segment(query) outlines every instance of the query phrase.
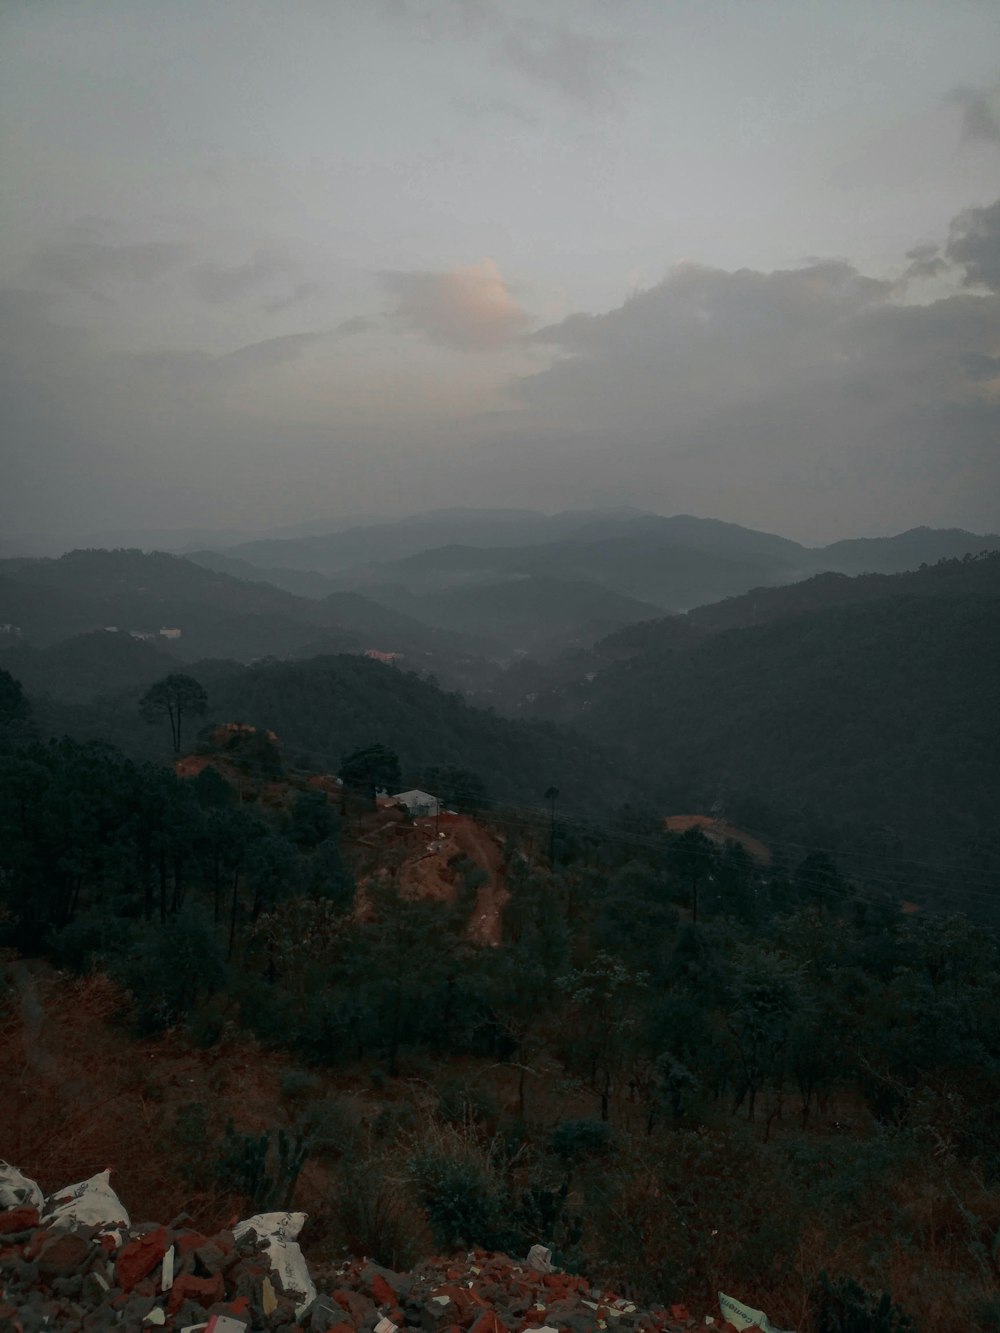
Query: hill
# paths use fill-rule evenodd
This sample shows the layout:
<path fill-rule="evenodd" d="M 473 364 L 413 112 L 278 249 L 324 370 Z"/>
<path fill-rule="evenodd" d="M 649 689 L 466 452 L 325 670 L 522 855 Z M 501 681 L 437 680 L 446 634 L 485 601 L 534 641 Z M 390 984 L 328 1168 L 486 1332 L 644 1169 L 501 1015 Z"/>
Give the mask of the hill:
<path fill-rule="evenodd" d="M 22 644 L 0 651 L 0 666 L 20 681 L 30 696 L 45 695 L 71 703 L 87 703 L 100 697 L 109 697 L 145 689 L 156 680 L 177 669 L 177 660 L 166 650 L 165 641 L 147 642 L 137 640 L 126 634 L 95 631 L 41 649 Z"/>
<path fill-rule="evenodd" d="M 225 554 L 262 567 L 275 567 L 331 573 L 373 561 L 391 561 L 440 545 L 518 546 L 547 540 L 583 529 L 593 532 L 618 531 L 631 523 L 641 510 L 577 510 L 551 515 L 531 510 L 447 509 L 334 531 L 327 534 L 239 543 L 222 548 Z"/>
<path fill-rule="evenodd" d="M 591 541 L 574 539 L 513 549 L 452 546 L 437 548 L 395 562 L 376 564 L 341 575 L 342 584 L 361 588 L 377 598 L 379 586 L 386 582 L 423 594 L 447 592 L 456 587 L 473 587 L 513 578 L 553 578 L 591 584 L 597 588 L 672 609 L 682 609 L 737 592 L 758 581 L 779 581 L 791 577 L 795 568 L 783 557 L 755 555 L 736 556 L 679 545 L 656 530 Z"/>
<path fill-rule="evenodd" d="M 1000 686 L 993 665 L 1000 650 L 1000 596 L 922 597 L 911 595 L 787 616 L 764 625 L 723 631 L 686 646 L 644 648 L 629 661 L 603 670 L 575 695 L 576 725 L 595 740 L 623 745 L 667 805 L 706 808 L 721 797 L 737 823 L 776 823 L 802 840 L 854 842 L 864 833 L 872 848 L 894 857 L 903 845 L 912 856 L 945 859 L 956 868 L 973 845 L 980 860 L 972 884 L 981 884 L 987 863 L 1000 872 L 1000 850 L 995 841 L 995 813 L 1000 796 Z"/>
<path fill-rule="evenodd" d="M 177 656 L 188 661 L 208 655 L 225 655 L 244 659 L 291 651 L 322 630 L 330 637 L 339 629 L 329 613 L 312 599 L 298 597 L 261 582 L 248 582 L 202 568 L 178 556 L 161 553 L 92 550 L 72 552 L 57 559 L 19 559 L 0 562 L 0 620 L 18 625 L 27 643 L 43 648 L 74 635 L 114 626 L 118 632 L 157 636 L 162 629 L 180 629 L 180 636 L 166 641 Z M 338 637 L 341 650 L 360 647 L 353 635 L 343 631 Z"/>
<path fill-rule="evenodd" d="M 937 529 L 921 526 L 893 536 L 838 541 L 820 549 L 815 555 L 814 568 L 833 570 L 849 574 L 873 572 L 893 573 L 916 569 L 922 564 L 1000 549 L 1000 534 L 976 534 L 960 529 Z"/>

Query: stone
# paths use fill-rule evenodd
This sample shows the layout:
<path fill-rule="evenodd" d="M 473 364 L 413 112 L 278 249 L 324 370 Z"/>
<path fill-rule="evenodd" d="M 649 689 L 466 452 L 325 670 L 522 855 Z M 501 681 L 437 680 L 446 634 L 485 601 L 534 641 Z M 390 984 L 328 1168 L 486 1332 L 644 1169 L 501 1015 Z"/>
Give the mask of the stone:
<path fill-rule="evenodd" d="M 200 1276 L 211 1276 L 216 1273 L 225 1271 L 226 1265 L 231 1252 L 225 1250 L 213 1241 L 207 1241 L 194 1251 L 196 1274 Z"/>
<path fill-rule="evenodd" d="M 91 1256 L 93 1247 L 89 1239 L 72 1231 L 49 1235 L 39 1250 L 37 1259 L 39 1271 L 44 1278 L 51 1278 L 70 1275 L 77 1269 Z"/>

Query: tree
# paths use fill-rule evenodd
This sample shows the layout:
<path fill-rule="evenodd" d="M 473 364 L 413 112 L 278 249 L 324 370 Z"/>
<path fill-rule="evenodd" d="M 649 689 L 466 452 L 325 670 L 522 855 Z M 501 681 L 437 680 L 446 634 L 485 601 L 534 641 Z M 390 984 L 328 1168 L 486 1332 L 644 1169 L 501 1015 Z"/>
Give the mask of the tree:
<path fill-rule="evenodd" d="M 181 745 L 182 721 L 185 716 L 203 715 L 207 708 L 207 693 L 198 681 L 187 675 L 174 673 L 153 684 L 140 701 L 139 710 L 144 721 L 153 725 L 164 718 L 168 719 L 174 752 L 180 754 Z"/>
<path fill-rule="evenodd" d="M 0 669 L 0 740 L 6 745 L 16 745 L 30 739 L 33 730 L 31 722 L 31 706 L 24 696 L 21 682 L 12 676 L 6 670 Z"/>
<path fill-rule="evenodd" d="M 698 827 L 692 827 L 679 836 L 670 848 L 669 861 L 673 871 L 689 885 L 693 924 L 698 922 L 699 886 L 705 878 L 709 877 L 717 861 L 716 848 Z"/>
<path fill-rule="evenodd" d="M 6 670 L 0 669 L 0 724 L 23 720 L 29 716 L 30 706 L 24 697 L 21 682 L 13 677 Z"/>
<path fill-rule="evenodd" d="M 401 783 L 399 759 L 395 752 L 380 744 L 375 744 L 354 752 L 341 759 L 340 776 L 345 788 L 353 788 L 366 793 L 374 804 L 377 789 L 390 790 Z"/>

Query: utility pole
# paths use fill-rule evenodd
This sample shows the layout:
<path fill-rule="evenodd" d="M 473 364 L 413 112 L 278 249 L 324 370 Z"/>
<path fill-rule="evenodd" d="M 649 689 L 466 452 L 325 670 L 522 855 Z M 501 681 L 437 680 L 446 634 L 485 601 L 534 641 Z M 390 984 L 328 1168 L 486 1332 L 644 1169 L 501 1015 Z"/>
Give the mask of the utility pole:
<path fill-rule="evenodd" d="M 549 858 L 550 869 L 554 869 L 554 848 L 555 830 L 554 821 L 555 805 L 559 792 L 556 787 L 550 786 L 544 794 L 544 799 L 550 802 Z"/>

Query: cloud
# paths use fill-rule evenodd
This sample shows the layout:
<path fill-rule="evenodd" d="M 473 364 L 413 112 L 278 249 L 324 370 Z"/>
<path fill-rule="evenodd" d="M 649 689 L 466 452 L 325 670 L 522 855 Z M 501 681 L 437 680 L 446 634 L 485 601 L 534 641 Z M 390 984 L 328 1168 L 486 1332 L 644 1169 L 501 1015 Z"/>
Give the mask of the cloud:
<path fill-rule="evenodd" d="M 917 246 L 908 251 L 906 257 L 909 262 L 898 284 L 899 289 L 904 289 L 911 281 L 934 278 L 947 270 L 949 266 L 937 244 L 930 243 Z"/>
<path fill-rule="evenodd" d="M 194 267 L 192 273 L 195 289 L 202 299 L 213 305 L 225 305 L 246 299 L 277 282 L 284 285 L 297 275 L 297 266 L 273 248 L 262 248 L 257 250 L 243 263 L 228 266 L 212 262 L 204 262 Z M 298 282 L 291 289 L 273 297 L 265 303 L 264 309 L 270 313 L 282 310 L 314 294 L 319 288 L 310 282 Z"/>
<path fill-rule="evenodd" d="M 31 265 L 32 271 L 44 279 L 94 295 L 100 295 L 107 282 L 138 282 L 150 281 L 177 267 L 187 255 L 186 246 L 159 242 L 114 245 L 90 240 L 74 240 L 50 244 L 35 251 Z"/>
<path fill-rule="evenodd" d="M 529 80 L 543 87 L 553 89 L 569 101 L 587 109 L 605 109 L 616 105 L 627 72 L 616 46 L 606 41 L 575 30 L 566 25 L 560 26 L 537 24 L 530 29 L 509 29 L 499 43 L 499 54 L 506 64 Z"/>
<path fill-rule="evenodd" d="M 678 265 L 663 281 L 604 314 L 575 314 L 532 335 L 557 354 L 550 367 L 516 382 L 513 391 L 522 405 L 521 442 L 510 430 L 503 464 L 516 470 L 538 456 L 592 489 L 614 469 L 628 477 L 634 495 L 669 496 L 669 506 L 719 514 L 721 498 L 737 494 L 742 515 L 769 513 L 774 527 L 819 526 L 835 507 L 840 529 L 959 519 L 948 498 L 962 496 L 966 515 L 976 502 L 996 520 L 996 498 L 1000 493 L 1000 296 L 963 292 L 924 304 L 900 304 L 893 283 L 871 279 L 843 260 L 783 271 L 726 270 L 690 264 Z M 1000 278 L 994 265 L 999 204 L 967 216 L 947 249 L 979 283 Z M 914 262 L 933 263 L 934 253 L 920 251 Z"/>
<path fill-rule="evenodd" d="M 331 336 L 324 332 L 301 332 L 276 337 L 247 344 L 220 358 L 220 364 L 241 369 L 264 369 L 286 365 L 295 360 L 304 352 L 327 340 Z"/>
<path fill-rule="evenodd" d="M 951 93 L 949 99 L 962 108 L 962 139 L 970 142 L 981 141 L 1000 145 L 1000 84 L 990 92 L 965 87 L 956 89 Z"/>
<path fill-rule="evenodd" d="M 511 295 L 495 262 L 488 258 L 477 264 L 442 272 L 388 272 L 381 275 L 386 288 L 397 301 L 390 314 L 404 326 L 422 333 L 433 343 L 458 350 L 484 352 L 498 350 L 522 336 L 530 320 Z"/>
<path fill-rule="evenodd" d="M 946 250 L 949 259 L 965 268 L 967 284 L 984 286 L 1000 293 L 1000 198 L 991 205 L 967 210 L 958 216 L 953 223 Z"/>
<path fill-rule="evenodd" d="M 376 327 L 373 321 L 363 316 L 358 315 L 345 320 L 336 327 L 335 332 L 341 336 L 352 336 L 367 332 Z"/>
<path fill-rule="evenodd" d="M 313 282 L 298 282 L 287 295 L 264 303 L 263 308 L 266 313 L 277 313 L 285 310 L 320 293 L 323 289 L 321 284 Z"/>
<path fill-rule="evenodd" d="M 491 62 L 512 71 L 537 89 L 554 94 L 575 107 L 589 111 L 608 110 L 620 101 L 622 89 L 635 77 L 619 41 L 590 33 L 567 21 L 513 14 L 509 6 L 489 0 L 429 0 L 429 4 L 410 0 L 393 0 L 382 7 L 391 20 L 405 22 L 411 32 L 421 40 L 436 41 L 449 36 L 479 47 Z M 516 115 L 516 108 L 506 99 L 495 99 L 486 106 L 495 111 Z"/>

